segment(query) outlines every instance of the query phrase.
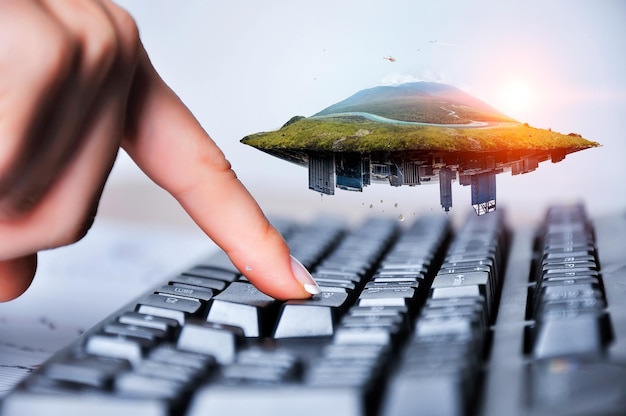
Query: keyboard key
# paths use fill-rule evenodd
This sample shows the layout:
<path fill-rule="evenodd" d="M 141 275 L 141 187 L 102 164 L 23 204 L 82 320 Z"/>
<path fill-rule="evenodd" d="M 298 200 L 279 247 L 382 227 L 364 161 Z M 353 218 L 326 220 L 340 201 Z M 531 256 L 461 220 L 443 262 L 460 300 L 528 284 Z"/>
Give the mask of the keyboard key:
<path fill-rule="evenodd" d="M 103 332 L 107 334 L 136 337 L 143 338 L 155 342 L 159 341 L 165 338 L 168 333 L 164 330 L 133 325 L 129 325 L 118 323 L 111 323 L 104 326 Z"/>
<path fill-rule="evenodd" d="M 90 336 L 87 340 L 85 346 L 85 351 L 90 354 L 107 357 L 126 359 L 134 366 L 138 366 L 142 359 L 144 351 L 154 345 L 154 342 L 143 338 L 126 337 L 104 334 Z"/>
<path fill-rule="evenodd" d="M 418 412 L 425 415 L 461 415 L 466 414 L 465 389 L 468 377 L 462 368 L 443 363 L 438 367 L 409 371 L 401 373 L 391 381 L 382 408 L 381 416 L 413 416 Z"/>
<path fill-rule="evenodd" d="M 578 357 L 561 358 L 536 361 L 529 365 L 525 374 L 527 378 L 523 385 L 526 395 L 526 413 L 533 414 L 588 414 L 607 415 L 623 413 L 626 405 L 626 398 L 623 393 L 626 389 L 626 367 L 621 364 L 608 362 L 603 360 L 585 360 Z"/>
<path fill-rule="evenodd" d="M 241 343 L 241 337 L 243 337 L 243 330 L 238 327 L 209 322 L 193 321 L 187 323 L 182 329 L 178 339 L 177 346 L 180 350 L 211 355 L 221 364 L 228 364 L 234 361 L 238 347 Z"/>
<path fill-rule="evenodd" d="M 53 363 L 45 369 L 45 376 L 55 380 L 67 381 L 101 388 L 107 388 L 111 382 L 114 375 L 130 369 L 130 364 L 128 360 L 124 359 L 90 355 L 82 355 L 75 357 L 68 357 Z"/>
<path fill-rule="evenodd" d="M 188 383 L 194 381 L 199 375 L 201 373 L 201 369 L 187 366 L 176 365 L 171 362 L 166 362 L 150 359 L 146 359 L 135 369 L 134 373 L 140 375 L 150 377 L 173 380 L 183 383 Z"/>
<path fill-rule="evenodd" d="M 157 378 L 152 376 L 133 373 L 123 373 L 118 376 L 115 381 L 115 390 L 123 396 L 134 398 L 144 398 L 174 400 L 181 395 L 186 385 L 182 382 L 171 379 Z"/>
<path fill-rule="evenodd" d="M 179 327 L 179 321 L 152 315 L 143 314 L 135 312 L 126 312 L 118 318 L 118 321 L 123 324 L 138 326 L 157 329 L 165 332 L 167 337 L 173 334 Z"/>
<path fill-rule="evenodd" d="M 214 357 L 210 355 L 197 353 L 176 349 L 173 345 L 165 344 L 166 345 L 161 345 L 152 350 L 149 356 L 150 360 L 161 362 L 175 366 L 189 367 L 198 370 L 208 371 L 216 364 Z"/>
<path fill-rule="evenodd" d="M 365 323 L 361 325 L 341 325 L 336 331 L 333 342 L 340 345 L 392 345 L 394 341 L 401 333 L 402 326 L 397 323 L 380 323 L 377 325 Z"/>
<path fill-rule="evenodd" d="M 415 308 L 419 299 L 420 291 L 412 287 L 405 287 L 371 288 L 371 287 L 363 290 L 359 296 L 358 302 L 358 306 L 366 307 L 373 306 L 407 306 Z"/>
<path fill-rule="evenodd" d="M 201 301 L 209 301 L 213 296 L 213 290 L 203 290 L 197 287 L 194 287 L 189 285 L 181 286 L 174 284 L 171 285 L 164 285 L 155 291 L 159 294 L 164 295 L 173 295 L 173 296 L 189 298 Z"/>
<path fill-rule="evenodd" d="M 182 311 L 151 306 L 149 305 L 138 305 L 137 312 L 140 314 L 162 318 L 175 321 L 181 326 L 184 325 L 187 318 L 187 314 Z"/>
<path fill-rule="evenodd" d="M 263 415 L 261 416 L 278 415 L 318 416 L 325 415 L 360 416 L 366 415 L 367 404 L 364 399 L 363 391 L 353 387 L 321 386 L 313 386 L 298 384 L 241 386 L 243 385 L 208 384 L 195 391 L 187 416 L 223 415 L 238 416 Z"/>
<path fill-rule="evenodd" d="M 584 355 L 599 356 L 604 353 L 604 349 L 611 339 L 610 326 L 607 314 L 599 312 L 595 307 L 590 310 L 585 310 L 581 308 L 565 308 L 541 314 L 541 320 L 537 322 L 535 330 L 535 338 L 533 350 L 533 357 L 539 359 L 575 355 Z"/>
<path fill-rule="evenodd" d="M 225 270 L 217 268 L 212 267 L 209 265 L 200 265 L 189 269 L 182 273 L 183 275 L 203 278 L 217 280 L 230 283 L 235 281 L 239 278 L 240 274 Z"/>
<path fill-rule="evenodd" d="M 169 309 L 182 312 L 188 314 L 193 314 L 199 311 L 202 306 L 201 301 L 194 299 L 189 299 L 173 296 L 151 294 L 141 299 L 138 303 L 140 305 L 152 306 L 158 308 Z"/>
<path fill-rule="evenodd" d="M 191 286 L 191 288 L 204 288 L 208 290 L 212 290 L 221 291 L 229 284 L 225 281 L 216 279 L 208 278 L 192 275 L 183 275 L 185 274 L 169 279 L 169 283 L 174 286 L 186 287 Z"/>
<path fill-rule="evenodd" d="M 237 358 L 236 362 L 222 368 L 221 374 L 222 380 L 218 381 L 229 385 L 236 383 L 257 385 L 276 384 L 289 381 L 295 379 L 300 374 L 300 363 L 298 358 L 294 355 L 286 351 L 277 350 L 267 351 L 256 348 L 241 351 Z"/>
<path fill-rule="evenodd" d="M 272 298 L 262 293 L 252 285 L 248 283 L 234 282 L 222 292 L 214 297 L 207 316 L 207 321 L 225 324 L 239 327 L 243 330 L 245 337 L 259 337 L 269 335 L 273 327 L 275 319 L 277 302 Z"/>
<path fill-rule="evenodd" d="M 345 306 L 348 297 L 347 293 L 341 292 L 324 292 L 306 300 L 293 300 L 285 302 L 281 307 L 273 337 L 278 339 L 285 338 L 330 336 L 334 333 L 335 324 Z"/>

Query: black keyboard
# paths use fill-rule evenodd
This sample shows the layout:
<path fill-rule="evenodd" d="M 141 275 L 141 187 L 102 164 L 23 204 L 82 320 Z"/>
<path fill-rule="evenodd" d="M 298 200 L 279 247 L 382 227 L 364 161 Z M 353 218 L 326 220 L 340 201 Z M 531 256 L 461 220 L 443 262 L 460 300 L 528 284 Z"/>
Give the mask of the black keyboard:
<path fill-rule="evenodd" d="M 323 292 L 309 300 L 276 301 L 255 289 L 221 253 L 172 277 L 86 332 L 73 344 L 53 356 L 11 392 L 1 403 L 1 415 L 272 415 L 585 415 L 626 414 L 626 215 L 590 221 L 582 205 L 550 207 L 543 223 L 532 229 L 509 229 L 502 211 L 471 217 L 455 228 L 444 214 L 421 217 L 411 224 L 385 218 L 372 218 L 353 228 L 327 218 L 307 224 L 277 222 L 295 257 L 310 269 Z"/>

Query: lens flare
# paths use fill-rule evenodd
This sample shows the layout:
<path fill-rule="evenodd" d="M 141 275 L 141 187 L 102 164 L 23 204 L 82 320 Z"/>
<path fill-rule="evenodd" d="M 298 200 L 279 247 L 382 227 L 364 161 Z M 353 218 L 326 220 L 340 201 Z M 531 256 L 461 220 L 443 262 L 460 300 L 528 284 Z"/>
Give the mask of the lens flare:
<path fill-rule="evenodd" d="M 537 103 L 537 93 L 531 84 L 524 80 L 520 79 L 511 79 L 502 86 L 499 99 L 500 103 L 498 107 L 501 111 L 510 116 L 517 119 L 522 119 L 530 112 L 531 112 Z"/>

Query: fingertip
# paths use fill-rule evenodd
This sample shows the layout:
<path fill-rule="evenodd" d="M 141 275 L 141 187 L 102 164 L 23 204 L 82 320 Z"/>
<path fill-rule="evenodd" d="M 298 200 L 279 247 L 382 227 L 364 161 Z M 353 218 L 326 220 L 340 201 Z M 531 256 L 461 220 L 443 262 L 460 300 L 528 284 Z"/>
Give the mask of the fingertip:
<path fill-rule="evenodd" d="M 15 299 L 24 293 L 28 288 L 32 282 L 37 268 L 37 254 L 31 255 L 15 259 L 0 261 L 0 302 L 6 302 Z"/>
<path fill-rule="evenodd" d="M 321 289 L 317 283 L 313 278 L 310 273 L 301 262 L 294 257 L 290 255 L 292 272 L 297 281 L 302 285 L 305 291 L 311 295 L 317 295 L 321 293 Z"/>
<path fill-rule="evenodd" d="M 310 275 L 297 260 L 293 259 L 287 254 L 286 260 L 275 258 L 267 258 L 262 262 L 258 262 L 253 266 L 251 262 L 247 262 L 245 267 L 239 269 L 248 280 L 262 292 L 278 300 L 303 299 L 309 298 L 314 294 L 320 293 L 319 288 Z M 305 276 L 309 274 L 309 279 Z"/>
<path fill-rule="evenodd" d="M 271 226 L 266 232 L 250 235 L 248 239 L 242 240 L 242 244 L 227 252 L 232 262 L 251 283 L 264 293 L 278 300 L 301 299 L 306 299 L 322 291 L 303 264 L 290 254 L 290 249 L 276 229 Z"/>

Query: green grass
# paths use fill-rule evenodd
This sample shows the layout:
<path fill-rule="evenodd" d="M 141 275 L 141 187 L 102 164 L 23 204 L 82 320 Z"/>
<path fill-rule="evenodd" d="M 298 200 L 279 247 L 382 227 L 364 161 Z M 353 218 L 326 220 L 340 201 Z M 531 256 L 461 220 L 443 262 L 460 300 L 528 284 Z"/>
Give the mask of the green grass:
<path fill-rule="evenodd" d="M 565 148 L 572 149 L 583 149 L 599 146 L 599 143 L 587 140 L 576 134 L 563 134 L 549 130 L 534 128 L 522 123 L 509 123 L 494 127 L 476 128 L 449 128 L 381 123 L 358 117 L 324 119 L 294 118 L 279 130 L 254 134 L 242 139 L 242 143 L 264 150 L 277 149 L 359 152 L 416 150 L 449 151 L 484 151 L 524 149 L 548 150 Z"/>
<path fill-rule="evenodd" d="M 452 103 L 448 103 L 445 99 L 429 96 L 401 96 L 391 99 L 387 97 L 372 100 L 365 103 L 357 103 L 353 105 L 336 105 L 317 114 L 324 115 L 342 112 L 365 112 L 396 120 L 411 121 L 441 124 L 460 124 L 467 123 L 471 120 L 482 121 L 516 121 L 503 115 Z M 456 116 L 450 115 L 450 111 L 456 112 Z"/>

